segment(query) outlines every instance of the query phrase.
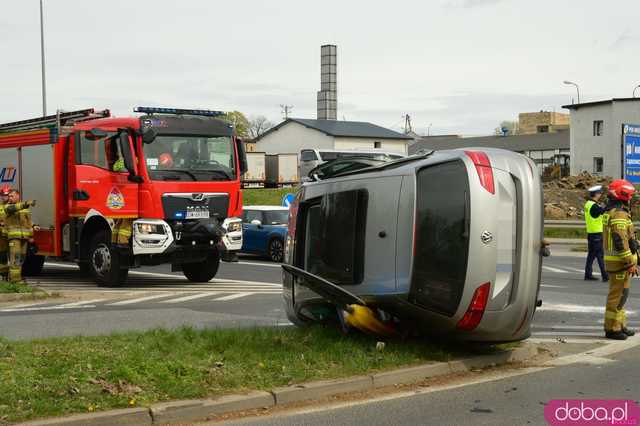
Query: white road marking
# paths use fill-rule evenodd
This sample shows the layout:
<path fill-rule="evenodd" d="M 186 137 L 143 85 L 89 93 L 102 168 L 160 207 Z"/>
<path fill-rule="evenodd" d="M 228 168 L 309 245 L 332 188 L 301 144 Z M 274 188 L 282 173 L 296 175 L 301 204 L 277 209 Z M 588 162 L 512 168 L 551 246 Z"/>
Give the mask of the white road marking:
<path fill-rule="evenodd" d="M 241 264 L 255 266 L 259 266 L 272 267 L 281 268 L 281 264 L 275 263 L 266 263 L 248 262 L 241 261 L 236 263 Z"/>
<path fill-rule="evenodd" d="M 558 311 L 563 312 L 586 313 L 593 313 L 604 314 L 605 309 L 604 306 L 594 306 L 571 304 L 563 304 L 545 303 L 543 302 L 542 306 L 537 308 L 538 311 Z M 627 310 L 626 313 L 628 315 L 635 315 L 636 311 L 631 310 Z"/>
<path fill-rule="evenodd" d="M 545 284 L 541 284 L 541 287 L 550 288 L 568 288 L 565 286 L 551 285 Z"/>
<path fill-rule="evenodd" d="M 108 306 L 119 306 L 128 305 L 132 304 L 139 303 L 155 299 L 167 297 L 172 296 L 169 294 L 164 293 L 166 294 L 159 294 L 148 296 L 132 299 L 130 299 L 113 303 L 108 304 Z"/>
<path fill-rule="evenodd" d="M 210 292 L 206 293 L 199 293 L 192 295 L 181 297 L 174 299 L 165 300 L 158 302 L 161 303 L 170 303 L 170 304 L 183 302 L 214 295 L 219 294 L 216 292 Z"/>
<path fill-rule="evenodd" d="M 214 301 L 225 301 L 232 300 L 252 295 L 255 293 L 248 292 L 244 292 L 242 293 L 238 293 L 227 296 L 225 296 L 218 298 L 212 300 Z"/>
<path fill-rule="evenodd" d="M 106 300 L 103 298 L 99 298 L 101 299 L 96 299 L 80 301 L 68 303 L 56 306 L 59 308 L 68 308 L 77 307 L 83 305 L 88 305 L 97 303 Z"/>
<path fill-rule="evenodd" d="M 0 312 L 29 312 L 34 311 L 55 310 L 74 309 L 78 309 L 95 308 L 97 305 L 76 305 L 72 306 L 54 305 L 56 306 L 32 307 L 20 308 L 12 309 L 14 308 L 4 309 L 0 310 Z"/>
<path fill-rule="evenodd" d="M 568 271 L 562 269 L 554 268 L 549 266 L 543 265 L 542 268 L 548 271 L 558 273 L 568 273 Z"/>

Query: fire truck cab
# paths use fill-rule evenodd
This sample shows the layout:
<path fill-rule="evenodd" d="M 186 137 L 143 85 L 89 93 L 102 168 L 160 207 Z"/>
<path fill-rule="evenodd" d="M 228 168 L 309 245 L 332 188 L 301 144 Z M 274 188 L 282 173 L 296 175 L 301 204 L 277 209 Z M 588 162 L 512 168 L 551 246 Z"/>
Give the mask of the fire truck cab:
<path fill-rule="evenodd" d="M 73 260 L 100 285 L 115 286 L 124 282 L 131 267 L 171 263 L 173 271 L 181 270 L 190 281 L 207 282 L 216 275 L 220 260 L 232 260 L 242 245 L 240 177 L 246 170 L 246 158 L 242 143 L 236 136 L 232 125 L 218 117 L 224 113 L 218 111 L 139 107 L 133 110 L 142 116 L 120 118 L 112 117 L 109 111 L 82 110 L 0 125 L 0 183 L 7 183 L 20 190 L 24 199 L 35 199 L 39 203 L 32 209 L 33 221 L 40 227 L 35 233 L 36 255 L 30 255 L 24 266 L 25 274 L 38 274 L 42 268 L 45 256 Z"/>

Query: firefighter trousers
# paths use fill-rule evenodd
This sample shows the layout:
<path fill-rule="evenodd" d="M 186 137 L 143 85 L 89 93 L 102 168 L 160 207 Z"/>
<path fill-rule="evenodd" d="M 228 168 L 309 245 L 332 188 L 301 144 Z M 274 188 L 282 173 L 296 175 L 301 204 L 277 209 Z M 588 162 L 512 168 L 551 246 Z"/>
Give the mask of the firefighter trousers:
<path fill-rule="evenodd" d="M 28 241 L 27 240 L 21 239 L 10 239 L 8 243 L 8 280 L 13 283 L 22 281 L 22 266 L 26 257 Z"/>
<path fill-rule="evenodd" d="M 132 228 L 133 220 L 131 219 L 126 218 L 122 219 L 114 219 L 114 225 L 112 230 L 111 239 L 111 243 L 117 246 L 124 247 L 128 247 L 129 243 L 132 233 Z"/>
<path fill-rule="evenodd" d="M 631 277 L 628 271 L 614 272 L 609 273 L 609 290 L 605 312 L 604 328 L 606 332 L 617 332 L 621 331 L 623 327 L 626 327 L 626 316 L 624 308 L 629 292 Z"/>
<path fill-rule="evenodd" d="M 6 275 L 8 271 L 8 240 L 6 235 L 0 235 L 0 275 Z"/>

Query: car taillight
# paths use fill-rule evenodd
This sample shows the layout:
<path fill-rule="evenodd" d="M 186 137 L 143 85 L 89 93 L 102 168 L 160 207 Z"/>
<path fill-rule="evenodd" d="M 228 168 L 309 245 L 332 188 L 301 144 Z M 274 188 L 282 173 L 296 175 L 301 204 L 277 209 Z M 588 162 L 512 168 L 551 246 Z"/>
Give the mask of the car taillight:
<path fill-rule="evenodd" d="M 475 290 L 474 294 L 468 309 L 462 318 L 458 323 L 457 328 L 464 331 L 471 331 L 477 327 L 481 320 L 487 305 L 490 288 L 490 283 L 488 282 L 483 284 Z"/>
<path fill-rule="evenodd" d="M 490 161 L 486 153 L 482 152 L 474 151 L 465 151 L 465 153 L 473 162 L 475 166 L 481 184 L 489 193 L 495 194 L 495 190 L 494 183 L 493 173 Z"/>

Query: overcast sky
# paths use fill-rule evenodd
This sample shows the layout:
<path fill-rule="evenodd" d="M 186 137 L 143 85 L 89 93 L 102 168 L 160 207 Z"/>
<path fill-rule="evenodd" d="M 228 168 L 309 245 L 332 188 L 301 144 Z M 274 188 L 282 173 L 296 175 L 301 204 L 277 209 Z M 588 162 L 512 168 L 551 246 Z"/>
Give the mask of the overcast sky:
<path fill-rule="evenodd" d="M 457 133 L 469 135 L 490 134 L 502 119 L 516 119 L 518 112 L 560 109 L 575 98 L 575 88 L 561 84 L 566 79 L 579 83 L 582 101 L 631 96 L 634 86 L 640 83 L 640 25 L 640 2 L 633 0 L 607 2 L 600 0 L 545 0 L 313 1 L 273 0 L 269 1 L 123 0 L 45 0 L 45 32 L 48 111 L 107 107 L 118 115 L 130 114 L 132 106 L 146 105 L 238 110 L 249 116 L 264 115 L 276 123 L 281 120 L 280 104 L 294 105 L 293 117 L 316 118 L 316 92 L 320 86 L 320 44 L 338 44 L 338 119 L 367 121 L 400 130 L 403 114 L 410 114 L 417 133 L 424 133 L 431 122 L 431 134 Z M 0 123 L 41 114 L 39 0 L 4 0 L 0 1 Z"/>

